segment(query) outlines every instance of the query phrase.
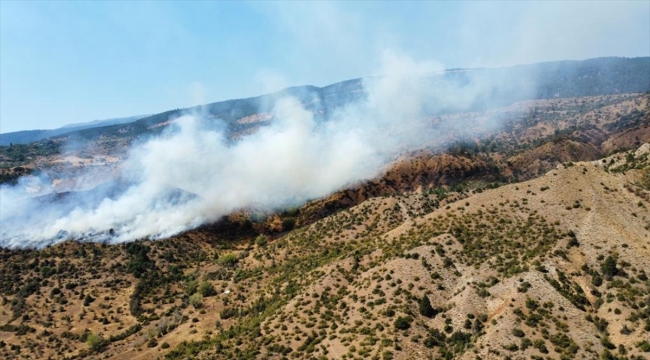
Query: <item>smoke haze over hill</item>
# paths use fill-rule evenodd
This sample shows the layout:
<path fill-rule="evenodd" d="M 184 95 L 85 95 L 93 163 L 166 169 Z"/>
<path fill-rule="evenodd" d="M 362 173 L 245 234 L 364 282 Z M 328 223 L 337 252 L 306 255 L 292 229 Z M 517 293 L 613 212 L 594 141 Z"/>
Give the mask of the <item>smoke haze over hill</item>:
<path fill-rule="evenodd" d="M 12 247 L 42 246 L 68 239 L 94 240 L 115 243 L 144 238 L 163 238 L 217 219 L 234 211 L 247 208 L 279 209 L 300 204 L 307 200 L 323 196 L 346 185 L 375 176 L 385 164 L 401 152 L 435 144 L 452 133 L 473 136 L 478 129 L 484 130 L 499 124 L 471 124 L 456 120 L 452 123 L 432 123 L 431 114 L 447 111 L 462 111 L 474 106 L 487 94 L 496 94 L 489 101 L 508 102 L 502 97 L 534 92 L 532 78 L 503 78 L 503 73 L 477 73 L 462 78 L 430 80 L 419 76 L 384 76 L 364 80 L 365 98 L 336 110 L 325 121 L 316 121 L 313 113 L 292 97 L 282 98 L 273 105 L 274 122 L 235 142 L 229 141 L 223 127 L 204 121 L 201 112 L 188 113 L 177 119 L 169 129 L 132 149 L 119 180 L 86 193 L 55 197 L 31 196 L 25 190 L 40 188 L 36 195 L 47 194 L 50 186 L 44 178 L 40 184 L 34 184 L 37 178 L 24 179 L 15 187 L 2 186 L 1 219 L 3 226 L 0 245 Z M 415 62 L 402 54 L 384 53 L 381 72 L 387 74 L 416 74 L 438 72 L 443 69 L 433 64 Z"/>

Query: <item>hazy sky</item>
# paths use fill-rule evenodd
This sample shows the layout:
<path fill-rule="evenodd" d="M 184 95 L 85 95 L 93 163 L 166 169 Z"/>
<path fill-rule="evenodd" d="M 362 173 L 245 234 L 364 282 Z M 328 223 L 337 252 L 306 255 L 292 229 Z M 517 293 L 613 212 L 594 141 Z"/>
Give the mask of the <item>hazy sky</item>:
<path fill-rule="evenodd" d="M 312 84 L 321 86 L 347 79 L 372 75 L 384 51 L 402 52 L 418 62 L 434 62 L 447 68 L 509 65 L 563 59 L 581 59 L 604 56 L 650 56 L 650 1 L 574 2 L 332 2 L 299 3 L 295 2 L 121 2 L 4 1 L 0 1 L 0 132 L 57 127 L 70 123 L 156 112 L 227 99 L 253 96 L 294 85 Z"/>

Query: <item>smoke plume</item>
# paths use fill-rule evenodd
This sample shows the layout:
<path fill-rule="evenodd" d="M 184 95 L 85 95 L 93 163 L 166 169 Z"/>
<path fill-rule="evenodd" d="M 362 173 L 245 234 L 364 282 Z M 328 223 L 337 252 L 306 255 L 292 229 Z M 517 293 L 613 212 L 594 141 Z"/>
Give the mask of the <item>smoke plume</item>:
<path fill-rule="evenodd" d="M 452 121 L 432 122 L 434 114 L 464 111 L 485 107 L 487 101 L 498 103 L 512 101 L 512 93 L 521 96 L 533 90 L 531 79 L 521 76 L 515 79 L 478 71 L 458 76 L 442 76 L 442 66 L 434 63 L 419 63 L 398 54 L 387 52 L 382 55 L 383 66 L 378 73 L 384 75 L 363 80 L 365 96 L 360 100 L 338 108 L 325 119 L 319 119 L 294 97 L 284 97 L 272 105 L 273 122 L 236 141 L 228 139 L 226 131 L 199 112 L 189 113 L 175 120 L 165 132 L 131 149 L 119 178 L 86 193 L 60 195 L 48 193 L 50 179 L 34 177 L 21 179 L 15 187 L 0 187 L 0 247 L 42 247 L 69 239 L 118 243 L 146 238 L 155 239 L 165 238 L 216 220 L 237 210 L 251 208 L 280 209 L 300 204 L 377 175 L 386 164 L 405 151 L 442 143 L 452 133 L 470 136 L 499 125 L 470 123 L 459 117 Z"/>

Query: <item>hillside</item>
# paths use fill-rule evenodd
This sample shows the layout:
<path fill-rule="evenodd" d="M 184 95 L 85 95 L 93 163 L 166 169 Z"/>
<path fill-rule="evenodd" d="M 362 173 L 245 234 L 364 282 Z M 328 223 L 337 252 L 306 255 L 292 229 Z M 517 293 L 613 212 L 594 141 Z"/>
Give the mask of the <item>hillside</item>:
<path fill-rule="evenodd" d="M 404 160 L 399 172 L 387 177 L 388 184 L 367 184 L 364 192 L 374 195 L 387 191 L 404 190 L 419 186 L 440 185 L 453 185 L 470 177 L 491 182 L 503 182 L 525 180 L 540 175 L 560 162 L 595 159 L 617 151 L 631 149 L 650 139 L 647 126 L 650 122 L 649 99 L 648 94 L 626 94 L 524 101 L 492 110 L 454 113 L 430 117 L 431 126 L 454 123 L 455 119 L 469 119 L 478 125 L 471 131 L 482 135 L 469 138 L 463 134 L 464 129 L 444 128 L 444 136 L 432 140 L 427 148 L 403 155 Z M 54 186 L 57 191 L 75 191 L 77 187 L 68 185 L 78 183 L 78 175 L 92 168 L 93 180 L 114 178 L 132 143 L 137 140 L 130 138 L 103 138 L 98 140 L 72 146 L 64 139 L 0 147 L 0 182 L 14 182 L 21 176 L 35 172 L 44 174 L 60 185 Z M 246 132 L 233 132 L 231 136 L 238 138 L 256 131 L 270 119 L 262 117 L 249 117 L 239 121 L 249 126 Z M 480 124 L 496 122 L 504 124 L 495 130 L 480 130 Z M 463 171 L 454 170 L 457 166 L 465 167 Z M 412 163 L 415 168 L 406 170 Z M 444 162 L 436 165 L 431 162 Z"/>
<path fill-rule="evenodd" d="M 437 105 L 433 98 L 423 114 L 443 135 L 428 146 L 435 153 L 452 146 L 462 155 L 489 153 L 489 163 L 503 161 L 502 154 L 506 152 L 516 166 L 490 164 L 492 173 L 497 165 L 505 179 L 527 179 L 542 173 L 556 162 L 570 159 L 558 152 L 587 152 L 590 159 L 637 146 L 646 139 L 646 129 L 639 127 L 647 120 L 646 101 L 639 93 L 650 91 L 650 58 L 601 58 L 581 61 L 554 62 L 495 69 L 458 69 L 436 74 L 422 75 L 413 79 L 411 87 L 433 89 L 443 84 L 462 93 L 473 83 L 487 85 L 482 96 L 478 96 L 470 103 L 458 107 Z M 373 79 L 355 79 L 320 88 L 311 86 L 289 88 L 277 93 L 252 98 L 213 103 L 193 108 L 172 110 L 127 123 L 98 127 L 94 124 L 80 124 L 91 128 L 75 131 L 66 127 L 52 131 L 64 131 L 64 134 L 25 144 L 32 137 L 16 139 L 12 146 L 0 146 L 0 183 L 15 183 L 20 176 L 41 173 L 64 185 L 74 183 L 80 167 L 92 167 L 97 179 L 111 179 L 119 172 L 119 166 L 131 147 L 141 143 L 153 135 L 158 135 L 184 113 L 198 114 L 207 124 L 224 127 L 226 136 L 234 142 L 255 132 L 274 121 L 273 107 L 278 100 L 287 96 L 293 96 L 320 121 L 325 121 L 340 108 L 366 98 L 364 83 Z M 468 129 L 448 127 L 458 119 L 474 121 L 476 127 Z M 574 145 L 566 146 L 547 145 L 547 149 L 531 150 L 550 141 L 557 145 L 562 135 Z M 481 128 L 482 124 L 505 123 L 496 132 Z M 56 191 L 78 190 L 73 186 L 59 186 Z M 534 151 L 555 154 L 538 158 Z M 9 144 L 9 134 L 3 134 L 4 143 Z M 38 138 L 52 135 L 37 133 Z M 492 181 L 504 178 L 492 175 Z M 572 156 L 572 160 L 588 158 Z M 517 80 L 504 87 L 511 80 Z"/>
<path fill-rule="evenodd" d="M 490 122 L 490 118 L 504 119 L 503 129 L 471 140 L 455 140 L 454 134 L 450 134 L 442 144 L 448 148 L 437 150 L 441 143 L 432 143 L 432 148 L 411 152 L 398 159 L 379 177 L 355 187 L 345 189 L 306 205 L 298 220 L 302 223 L 307 223 L 328 214 L 357 204 L 371 197 L 444 187 L 456 190 L 470 189 L 533 179 L 556 167 L 560 163 L 598 159 L 612 153 L 633 149 L 650 140 L 650 96 L 638 94 L 617 95 L 532 101 L 519 103 L 492 111 L 454 114 L 448 117 L 470 117 L 478 123 Z"/>
<path fill-rule="evenodd" d="M 68 242 L 41 250 L 3 250 L 0 274 L 1 308 L 0 352 L 4 358 L 88 357 L 125 359 L 168 358 L 391 358 L 400 359 L 436 357 L 465 358 L 545 357 L 594 358 L 601 356 L 635 358 L 648 357 L 650 270 L 648 159 L 650 144 L 633 151 L 590 162 L 565 163 L 534 180 L 493 188 L 461 192 L 432 191 L 375 197 L 304 227 L 271 236 L 258 235 L 254 223 L 207 226 L 167 240 L 113 246 Z"/>

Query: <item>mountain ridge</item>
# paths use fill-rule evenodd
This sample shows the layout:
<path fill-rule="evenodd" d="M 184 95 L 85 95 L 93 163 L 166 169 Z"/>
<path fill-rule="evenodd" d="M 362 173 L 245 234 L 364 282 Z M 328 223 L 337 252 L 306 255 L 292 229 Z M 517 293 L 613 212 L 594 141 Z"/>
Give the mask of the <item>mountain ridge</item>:
<path fill-rule="evenodd" d="M 650 57 L 625 58 L 621 57 L 602 57 L 593 59 L 556 61 L 517 65 L 507 67 L 462 69 L 462 73 L 449 68 L 441 73 L 422 75 L 406 75 L 424 78 L 446 76 L 453 81 L 468 81 L 461 76 L 471 73 L 513 73 L 506 75 L 531 77 L 535 83 L 536 90 L 529 96 L 521 96 L 527 94 L 508 94 L 510 98 L 509 102 L 560 97 L 569 97 L 650 91 Z M 96 138 L 100 136 L 113 137 L 138 136 L 152 132 L 160 132 L 165 126 L 160 125 L 185 113 L 194 113 L 224 121 L 231 129 L 240 130 L 247 127 L 234 123 L 239 119 L 262 112 L 269 112 L 278 99 L 288 96 L 296 97 L 307 109 L 315 113 L 317 117 L 325 118 L 336 109 L 363 98 L 363 81 L 373 77 L 346 80 L 321 87 L 311 85 L 293 86 L 274 93 L 238 99 L 225 100 L 187 108 L 166 111 L 122 124 L 113 124 L 105 126 L 91 126 L 86 129 L 80 129 L 54 135 L 35 133 L 29 139 L 73 137 L 79 140 Z M 0 145 L 9 145 L 9 143 L 26 143 L 15 133 L 0 134 Z M 490 98 L 479 100 L 489 102 Z"/>
<path fill-rule="evenodd" d="M 89 122 L 68 124 L 55 129 L 45 129 L 25 130 L 3 133 L 0 134 L 0 146 L 6 146 L 12 144 L 25 144 L 38 141 L 52 137 L 64 135 L 68 133 L 90 128 L 107 126 L 133 122 L 151 115 L 137 115 L 133 116 L 100 120 L 94 120 Z"/>

